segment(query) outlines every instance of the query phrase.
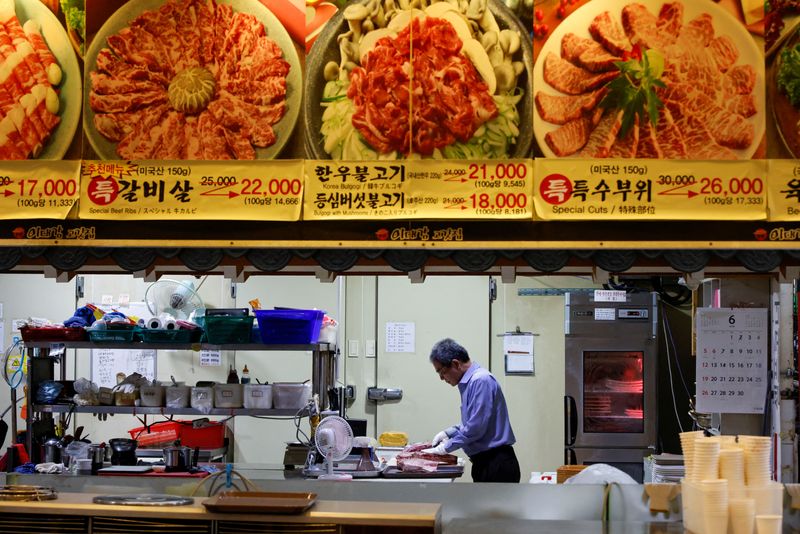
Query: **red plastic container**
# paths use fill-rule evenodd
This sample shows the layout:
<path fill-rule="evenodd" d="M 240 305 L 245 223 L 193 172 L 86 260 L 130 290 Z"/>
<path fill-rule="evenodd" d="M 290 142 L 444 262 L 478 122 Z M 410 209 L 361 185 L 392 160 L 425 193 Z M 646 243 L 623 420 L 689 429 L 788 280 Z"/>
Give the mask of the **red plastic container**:
<path fill-rule="evenodd" d="M 149 430 L 143 426 L 128 430 L 131 438 L 137 440 L 139 447 L 153 447 L 165 445 L 170 445 L 180 437 L 181 430 L 184 425 L 177 421 L 167 421 L 156 423 L 150 426 Z"/>
<path fill-rule="evenodd" d="M 32 327 L 24 326 L 20 328 L 20 333 L 23 341 L 81 341 L 86 339 L 86 330 L 81 327 Z"/>
<path fill-rule="evenodd" d="M 189 424 L 181 424 L 181 445 L 191 447 L 199 447 L 205 449 L 215 449 L 222 448 L 224 444 L 225 430 L 226 426 L 224 423 L 210 422 L 208 426 L 198 428 L 194 428 L 189 421 Z"/>
<path fill-rule="evenodd" d="M 128 431 L 132 439 L 136 439 L 139 447 L 154 447 L 172 444 L 175 440 L 180 439 L 181 445 L 191 447 L 199 447 L 205 449 L 218 449 L 224 446 L 225 429 L 226 424 L 218 422 L 209 422 L 207 426 L 196 428 L 192 427 L 192 421 L 184 420 L 158 422 L 150 426 L 149 433 L 146 427 L 138 427 Z"/>

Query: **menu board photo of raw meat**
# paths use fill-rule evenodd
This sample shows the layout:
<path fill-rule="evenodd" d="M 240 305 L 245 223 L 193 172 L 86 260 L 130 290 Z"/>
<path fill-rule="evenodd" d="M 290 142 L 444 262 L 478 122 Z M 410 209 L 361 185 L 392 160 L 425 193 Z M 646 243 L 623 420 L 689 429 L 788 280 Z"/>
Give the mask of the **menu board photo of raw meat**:
<path fill-rule="evenodd" d="M 304 123 L 307 159 L 370 160 L 437 158 L 482 160 L 531 157 L 532 87 L 531 6 L 523 1 L 483 0 L 411 0 L 399 3 L 393 0 L 356 0 L 352 1 L 311 2 L 309 46 L 304 103 Z"/>
<path fill-rule="evenodd" d="M 77 133 L 80 119 L 80 105 L 82 77 L 79 61 L 82 12 L 74 13 L 70 8 L 76 2 L 51 0 L 0 0 L 0 108 L 0 159 L 7 160 L 39 159 L 44 160 L 80 159 L 80 137 Z"/>
<path fill-rule="evenodd" d="M 536 0 L 534 6 L 534 109 L 535 156 L 553 158 L 635 158 L 725 160 L 766 158 L 766 125 L 769 115 L 765 102 L 764 29 L 763 3 L 746 0 Z"/>
<path fill-rule="evenodd" d="M 302 35 L 297 30 L 302 11 L 288 0 L 87 0 L 87 35 L 83 99 L 84 159 L 125 160 L 203 160 L 301 158 L 304 146 L 296 134 L 302 99 Z M 295 35 L 290 35 L 282 20 L 289 21 Z"/>

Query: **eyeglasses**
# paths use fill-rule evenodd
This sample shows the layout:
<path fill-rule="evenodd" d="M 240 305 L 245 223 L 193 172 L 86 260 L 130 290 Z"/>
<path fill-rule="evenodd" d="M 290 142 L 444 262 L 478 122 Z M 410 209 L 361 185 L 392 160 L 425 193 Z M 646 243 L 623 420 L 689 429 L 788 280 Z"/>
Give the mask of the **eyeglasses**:
<path fill-rule="evenodd" d="M 446 366 L 442 366 L 435 370 L 439 376 L 440 378 L 451 368 L 452 364 Z"/>

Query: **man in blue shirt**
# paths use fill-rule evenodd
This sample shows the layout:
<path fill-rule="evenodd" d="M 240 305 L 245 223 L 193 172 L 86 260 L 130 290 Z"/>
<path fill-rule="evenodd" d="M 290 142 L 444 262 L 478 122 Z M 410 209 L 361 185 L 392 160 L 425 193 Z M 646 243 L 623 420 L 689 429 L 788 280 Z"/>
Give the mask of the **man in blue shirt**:
<path fill-rule="evenodd" d="M 512 446 L 516 441 L 510 423 L 505 399 L 499 384 L 490 372 L 471 360 L 465 348 L 453 340 L 446 338 L 436 343 L 431 351 L 430 360 L 440 379 L 453 386 L 457 386 L 461 396 L 461 424 L 450 427 L 437 434 L 432 441 L 433 447 L 422 451 L 437 454 L 444 454 L 462 448 L 472 462 L 472 477 L 474 482 L 509 482 L 518 483 L 520 479 L 520 467 Z"/>

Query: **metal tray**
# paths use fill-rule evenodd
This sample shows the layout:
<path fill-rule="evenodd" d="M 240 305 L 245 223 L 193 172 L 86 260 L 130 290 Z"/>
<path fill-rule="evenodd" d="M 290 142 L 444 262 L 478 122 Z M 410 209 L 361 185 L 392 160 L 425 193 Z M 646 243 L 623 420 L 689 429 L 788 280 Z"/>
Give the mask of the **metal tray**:
<path fill-rule="evenodd" d="M 300 514 L 304 512 L 316 503 L 317 493 L 293 492 L 263 492 L 230 491 L 219 494 L 201 503 L 210 511 L 224 513 L 240 513 Z"/>
<path fill-rule="evenodd" d="M 457 478 L 462 476 L 463 474 L 464 467 L 459 465 L 440 465 L 435 472 L 414 472 L 402 471 L 396 467 L 387 467 L 383 472 L 383 476 L 386 478 L 417 478 L 421 479 L 440 478 Z"/>

